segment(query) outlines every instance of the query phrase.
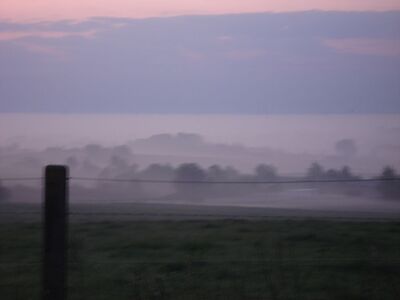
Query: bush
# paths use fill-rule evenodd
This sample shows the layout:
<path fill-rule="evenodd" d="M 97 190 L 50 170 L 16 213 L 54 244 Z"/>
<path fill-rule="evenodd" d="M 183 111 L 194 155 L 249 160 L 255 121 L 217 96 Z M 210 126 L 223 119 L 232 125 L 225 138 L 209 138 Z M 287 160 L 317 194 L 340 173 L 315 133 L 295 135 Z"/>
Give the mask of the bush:
<path fill-rule="evenodd" d="M 398 200 L 400 200 L 400 181 L 396 179 L 398 179 L 399 178 L 394 169 L 388 166 L 383 169 L 382 173 L 379 178 L 379 179 L 383 180 L 378 184 L 378 189 L 382 196 L 387 199 Z"/>

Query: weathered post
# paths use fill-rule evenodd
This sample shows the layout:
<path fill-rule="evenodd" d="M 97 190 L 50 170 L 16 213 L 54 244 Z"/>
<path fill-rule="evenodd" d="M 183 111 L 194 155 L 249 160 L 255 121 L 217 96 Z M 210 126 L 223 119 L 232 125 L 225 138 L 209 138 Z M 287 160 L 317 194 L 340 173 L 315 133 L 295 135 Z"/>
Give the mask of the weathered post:
<path fill-rule="evenodd" d="M 44 197 L 44 223 L 43 267 L 43 275 L 42 279 L 43 295 L 43 300 L 66 300 L 67 264 L 67 247 L 68 187 L 68 170 L 66 166 L 50 165 L 45 168 Z"/>

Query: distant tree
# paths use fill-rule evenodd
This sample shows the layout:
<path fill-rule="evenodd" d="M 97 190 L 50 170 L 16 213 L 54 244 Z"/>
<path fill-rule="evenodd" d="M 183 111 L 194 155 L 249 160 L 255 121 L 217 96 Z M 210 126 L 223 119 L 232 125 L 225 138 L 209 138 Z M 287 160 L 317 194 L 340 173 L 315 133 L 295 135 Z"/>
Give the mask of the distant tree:
<path fill-rule="evenodd" d="M 176 142 L 177 142 L 180 144 L 184 144 L 199 145 L 204 143 L 203 137 L 200 135 L 192 133 L 178 133 L 175 138 Z"/>
<path fill-rule="evenodd" d="M 93 156 L 97 156 L 103 153 L 105 149 L 101 146 L 96 144 L 89 144 L 84 147 L 84 151 L 90 156 L 93 157 Z"/>
<path fill-rule="evenodd" d="M 166 165 L 158 164 L 151 164 L 143 170 L 141 170 L 138 174 L 139 179 L 162 180 L 173 180 L 175 175 L 174 171 L 175 171 L 173 167 L 167 164 Z M 140 183 L 145 197 L 153 198 L 160 198 L 164 197 L 168 195 L 174 194 L 175 188 L 173 184 L 166 184 L 168 183 L 160 184 L 155 184 L 150 182 L 148 183 Z"/>
<path fill-rule="evenodd" d="M 232 166 L 222 167 L 218 165 L 212 165 L 207 169 L 206 174 L 208 180 L 213 181 L 233 181 L 242 179 L 239 171 Z M 230 184 L 230 185 L 213 184 L 207 186 L 207 194 L 218 197 L 237 196 L 239 192 L 243 192 L 243 186 Z"/>
<path fill-rule="evenodd" d="M 336 153 L 337 151 L 338 155 L 346 157 L 351 157 L 355 156 L 357 152 L 357 148 L 355 143 L 353 139 L 343 139 L 338 141 L 337 141 L 335 145 Z"/>
<path fill-rule="evenodd" d="M 222 167 L 218 165 L 212 165 L 207 169 L 206 174 L 207 179 L 217 181 L 221 181 L 225 180 L 225 181 L 238 179 L 240 175 L 239 171 L 235 169 L 236 168 L 230 166 L 224 167 Z"/>
<path fill-rule="evenodd" d="M 396 173 L 395 169 L 389 166 L 386 166 L 383 170 L 379 178 L 383 180 L 378 184 L 378 189 L 381 194 L 384 198 L 395 200 L 400 200 L 400 181 L 395 179 L 399 178 L 397 173 Z"/>
<path fill-rule="evenodd" d="M 140 172 L 139 177 L 145 179 L 159 179 L 164 180 L 173 179 L 174 177 L 174 168 L 171 166 L 167 164 L 168 165 L 155 164 L 151 164 L 145 169 Z"/>
<path fill-rule="evenodd" d="M 132 178 L 136 176 L 136 174 L 138 167 L 137 165 L 129 165 L 126 160 L 118 156 L 114 155 L 109 159 L 109 161 L 108 165 L 99 172 L 99 176 L 101 177 L 112 178 Z"/>
<path fill-rule="evenodd" d="M 215 180 L 215 181 L 219 180 L 223 180 L 225 176 L 225 174 L 224 170 L 221 166 L 217 165 L 211 165 L 207 170 L 207 178 L 210 180 Z"/>
<path fill-rule="evenodd" d="M 123 171 L 128 167 L 129 167 L 129 165 L 125 159 L 120 156 L 114 155 L 110 158 L 110 163 L 109 165 L 110 167 L 118 170 Z"/>
<path fill-rule="evenodd" d="M 340 171 L 340 177 L 343 179 L 352 179 L 356 177 L 352 174 L 351 168 L 347 166 L 343 166 L 341 170 Z"/>
<path fill-rule="evenodd" d="M 315 162 L 311 164 L 307 171 L 307 178 L 312 179 L 321 179 L 325 176 L 325 172 L 323 168 L 319 163 Z"/>
<path fill-rule="evenodd" d="M 206 173 L 200 166 L 195 163 L 184 163 L 179 166 L 178 167 L 175 172 L 176 174 L 175 179 L 181 181 L 202 181 L 206 179 Z"/>
<path fill-rule="evenodd" d="M 337 183 L 337 191 L 340 191 L 346 195 L 353 196 L 360 196 L 365 190 L 360 183 L 354 182 L 350 184 Z M 343 180 L 349 180 L 360 179 L 360 177 L 353 174 L 352 169 L 348 166 L 343 166 L 338 172 L 338 179 Z"/>
<path fill-rule="evenodd" d="M 340 180 L 353 179 L 357 177 L 353 175 L 351 170 L 350 167 L 346 166 L 343 166 L 340 170 L 334 169 L 328 169 L 328 170 L 324 172 L 322 169 L 323 175 L 321 176 L 327 179 L 335 179 Z"/>
<path fill-rule="evenodd" d="M 175 180 L 184 182 L 185 181 L 202 181 L 206 180 L 206 173 L 200 166 L 195 163 L 184 163 L 179 166 L 175 171 Z M 176 188 L 179 195 L 188 201 L 198 201 L 203 199 L 205 194 L 205 189 L 203 184 L 189 183 L 176 183 Z"/>
<path fill-rule="evenodd" d="M 133 181 L 118 185 L 113 182 L 108 182 L 98 181 L 96 188 L 97 192 L 100 193 L 102 198 L 106 197 L 109 199 L 138 199 L 143 196 L 143 192 L 142 187 L 140 182 Z M 110 160 L 110 164 L 100 172 L 98 176 L 101 178 L 118 179 L 123 180 L 128 179 L 128 180 L 132 179 L 133 180 L 138 178 L 138 166 L 134 164 L 129 166 L 124 160 L 117 156 L 113 156 Z"/>
<path fill-rule="evenodd" d="M 259 164 L 255 169 L 255 175 L 257 180 L 275 180 L 277 177 L 277 171 L 275 167 L 271 165 L 263 164 Z"/>
<path fill-rule="evenodd" d="M 228 166 L 224 168 L 224 175 L 226 180 L 236 180 L 240 178 L 240 172 L 235 168 L 231 166 Z"/>
<path fill-rule="evenodd" d="M 395 169 L 389 166 L 386 166 L 383 170 L 380 177 L 382 179 L 393 179 L 397 177 L 397 175 Z"/>
<path fill-rule="evenodd" d="M 124 145 L 119 145 L 121 146 L 115 146 L 112 150 L 113 155 L 126 159 L 132 156 L 132 154 L 131 150 L 128 146 Z"/>
<path fill-rule="evenodd" d="M 340 179 L 341 175 L 340 171 L 333 169 L 329 169 L 324 173 L 323 177 L 329 179 Z"/>

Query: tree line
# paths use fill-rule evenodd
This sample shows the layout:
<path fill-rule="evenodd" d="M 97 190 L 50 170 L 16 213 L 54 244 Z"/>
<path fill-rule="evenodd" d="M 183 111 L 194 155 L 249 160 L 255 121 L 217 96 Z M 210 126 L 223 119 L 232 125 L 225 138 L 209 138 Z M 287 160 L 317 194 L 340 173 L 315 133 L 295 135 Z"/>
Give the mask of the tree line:
<path fill-rule="evenodd" d="M 357 195 L 373 193 L 386 199 L 400 200 L 400 185 L 399 176 L 394 168 L 386 166 L 376 178 L 383 180 L 379 182 L 349 184 L 341 182 L 326 184 L 313 184 L 313 180 L 344 180 L 362 179 L 353 173 L 350 167 L 344 166 L 338 169 L 330 168 L 325 168 L 317 162 L 311 164 L 303 176 L 288 176 L 280 175 L 276 167 L 269 164 L 259 164 L 249 173 L 244 173 L 231 166 L 221 166 L 216 164 L 205 168 L 196 163 L 184 163 L 175 167 L 168 164 L 152 164 L 142 170 L 136 165 L 129 165 L 116 157 L 100 172 L 99 177 L 113 179 L 143 179 L 172 181 L 172 184 L 156 185 L 149 183 L 133 182 L 127 185 L 120 186 L 110 183 L 99 182 L 95 187 L 88 189 L 76 187 L 83 194 L 93 194 L 95 190 L 101 195 L 119 196 L 134 195 L 145 198 L 149 196 L 156 197 L 164 197 L 168 195 L 175 198 L 191 199 L 197 201 L 209 197 L 217 197 L 244 196 L 256 193 L 270 194 L 272 192 L 280 191 L 290 188 L 290 185 L 270 184 L 257 184 L 257 182 L 272 181 L 300 180 L 305 179 L 311 181 L 300 185 L 300 187 L 318 190 L 322 192 L 338 192 L 350 195 Z M 0 183 L 0 201 L 5 201 L 12 196 L 13 191 Z M 185 181 L 192 182 L 233 182 L 237 181 L 250 183 L 245 185 L 233 184 L 203 184 L 191 183 L 181 184 Z"/>
<path fill-rule="evenodd" d="M 142 179 L 171 181 L 171 184 L 158 184 L 138 182 L 133 182 L 123 187 L 110 183 L 100 182 L 97 188 L 102 195 L 116 196 L 135 195 L 139 198 L 144 198 L 152 196 L 161 198 L 166 197 L 172 200 L 177 199 L 191 200 L 196 202 L 206 198 L 249 196 L 257 194 L 267 197 L 278 191 L 284 191 L 294 187 L 289 184 L 273 184 L 274 181 L 287 181 L 306 180 L 311 182 L 296 184 L 295 188 L 312 190 L 323 193 L 339 193 L 352 196 L 379 196 L 389 199 L 400 200 L 400 181 L 391 180 L 399 177 L 392 167 L 385 167 L 377 179 L 383 179 L 383 182 L 341 182 L 325 184 L 314 183 L 311 181 L 326 180 L 351 181 L 362 177 L 354 174 L 350 167 L 344 166 L 338 169 L 332 168 L 325 168 L 317 162 L 311 164 L 303 176 L 293 176 L 281 175 L 276 167 L 270 164 L 259 164 L 250 172 L 245 173 L 231 166 L 221 166 L 216 164 L 205 168 L 196 163 L 184 163 L 175 167 L 168 164 L 152 164 L 142 170 L 136 165 L 127 166 L 117 159 L 100 173 L 100 177 L 116 179 Z M 211 182 L 246 182 L 247 184 L 215 184 Z M 256 182 L 269 182 L 273 182 L 269 184 L 259 184 Z M 202 185 L 201 182 L 208 182 Z"/>

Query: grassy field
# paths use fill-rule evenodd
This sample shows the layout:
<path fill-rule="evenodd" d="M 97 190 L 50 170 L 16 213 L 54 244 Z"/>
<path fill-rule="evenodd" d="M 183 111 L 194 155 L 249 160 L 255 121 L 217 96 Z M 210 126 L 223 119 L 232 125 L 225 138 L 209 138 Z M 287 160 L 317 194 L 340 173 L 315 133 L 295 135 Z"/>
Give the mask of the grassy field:
<path fill-rule="evenodd" d="M 293 220 L 256 221 L 232 220 L 172 221 L 92 222 L 71 223 L 70 229 L 69 270 L 69 299 L 390 299 L 400 299 L 400 222 L 348 222 Z M 0 300 L 40 299 L 41 224 L 37 222 L 4 222 L 0 227 Z"/>

